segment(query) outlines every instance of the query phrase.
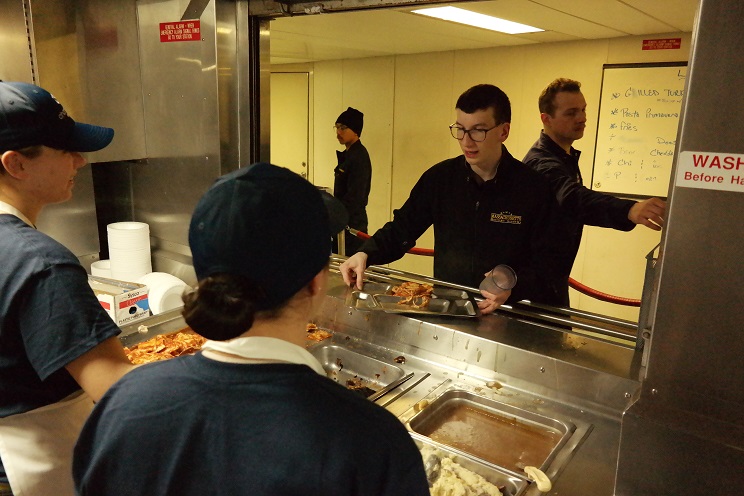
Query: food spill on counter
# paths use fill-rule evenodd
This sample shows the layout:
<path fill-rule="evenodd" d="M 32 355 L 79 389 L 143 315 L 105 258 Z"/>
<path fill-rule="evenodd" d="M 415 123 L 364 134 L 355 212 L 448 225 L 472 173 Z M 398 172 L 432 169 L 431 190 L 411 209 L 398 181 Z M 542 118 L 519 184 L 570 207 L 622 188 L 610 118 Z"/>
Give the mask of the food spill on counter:
<path fill-rule="evenodd" d="M 420 450 L 430 488 L 431 496 L 447 496 L 451 495 L 474 496 L 502 496 L 502 491 L 496 486 L 480 475 L 460 465 L 450 456 L 428 446 L 422 446 Z"/>
<path fill-rule="evenodd" d="M 126 354 L 131 362 L 136 365 L 170 359 L 181 355 L 192 354 L 200 350 L 206 339 L 195 332 L 188 326 L 172 333 L 158 335 L 125 349 Z M 307 323 L 307 339 L 311 342 L 318 342 L 330 338 L 332 333 L 318 328 L 316 324 Z M 147 326 L 142 325 L 137 329 L 141 333 L 147 333 L 149 330 Z"/>
<path fill-rule="evenodd" d="M 357 376 L 356 376 L 347 380 L 345 386 L 350 390 L 360 394 L 367 397 L 375 393 L 375 390 L 369 387 L 365 383 L 365 381 Z"/>
<path fill-rule="evenodd" d="M 421 284 L 413 282 L 403 282 L 398 286 L 394 286 L 391 291 L 394 296 L 402 297 L 398 304 L 401 305 L 409 305 L 413 308 L 419 309 L 428 306 L 433 290 L 433 286 L 429 284 Z"/>
<path fill-rule="evenodd" d="M 335 361 L 336 369 L 326 370 L 328 377 L 334 381 L 340 383 L 342 382 L 345 387 L 350 390 L 358 393 L 366 397 L 368 397 L 377 391 L 369 386 L 372 382 L 362 378 L 355 374 L 353 377 L 349 378 L 344 381 L 343 379 L 339 380 L 339 373 L 344 367 L 343 360 L 338 356 Z M 381 374 L 375 374 L 375 376 L 378 380 Z"/>
<path fill-rule="evenodd" d="M 393 360 L 397 363 L 401 364 L 405 364 L 406 363 L 406 359 L 403 355 L 397 357 Z"/>
<path fill-rule="evenodd" d="M 201 349 L 206 339 L 198 334 L 188 327 L 169 334 L 159 335 L 125 349 L 126 354 L 131 362 L 136 365 L 169 359 L 186 354 L 192 354 Z"/>
<path fill-rule="evenodd" d="M 316 324 L 312 323 L 307 323 L 307 339 L 314 342 L 319 342 L 332 337 L 332 333 L 319 328 Z"/>

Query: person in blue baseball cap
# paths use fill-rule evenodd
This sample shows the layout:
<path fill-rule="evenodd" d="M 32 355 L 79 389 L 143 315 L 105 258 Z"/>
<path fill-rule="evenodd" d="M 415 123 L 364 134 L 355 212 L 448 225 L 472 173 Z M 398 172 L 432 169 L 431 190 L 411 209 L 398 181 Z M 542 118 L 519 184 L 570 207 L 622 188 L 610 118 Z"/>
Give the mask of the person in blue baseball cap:
<path fill-rule="evenodd" d="M 219 178 L 198 202 L 190 223 L 189 242 L 199 283 L 194 293 L 186 296 L 183 314 L 187 325 L 208 339 L 199 353 L 145 365 L 124 376 L 99 402 L 83 430 L 75 450 L 73 469 L 78 495 L 126 494 L 130 496 L 195 496 L 205 494 L 271 496 L 282 495 L 429 496 L 429 490 L 421 456 L 402 423 L 388 411 L 327 377 L 322 366 L 306 348 L 308 322 L 318 313 L 325 297 L 332 236 L 346 226 L 346 218 L 334 214 L 336 198 L 325 201 L 317 188 L 291 170 L 259 162 Z"/>
<path fill-rule="evenodd" d="M 82 426 L 93 405 L 109 386 L 132 368 L 117 337 L 121 331 L 102 308 L 88 283 L 86 271 L 71 251 L 35 228 L 37 218 L 46 205 L 70 200 L 77 171 L 87 163 L 81 152 L 100 150 L 112 141 L 114 129 L 75 122 L 49 92 L 35 85 L 19 82 L 0 82 L 0 252 L 2 256 L 0 267 L 0 495 L 68 496 L 74 494 L 71 472 L 73 447 Z"/>

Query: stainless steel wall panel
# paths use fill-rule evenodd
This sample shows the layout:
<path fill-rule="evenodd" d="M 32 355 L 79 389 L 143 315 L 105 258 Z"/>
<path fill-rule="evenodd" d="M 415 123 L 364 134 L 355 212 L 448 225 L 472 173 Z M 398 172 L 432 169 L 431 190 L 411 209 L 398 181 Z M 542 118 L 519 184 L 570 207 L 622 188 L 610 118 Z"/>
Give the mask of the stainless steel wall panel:
<path fill-rule="evenodd" d="M 81 85 L 85 118 L 91 122 L 115 128 L 114 141 L 106 148 L 90 155 L 92 162 L 105 162 L 147 158 L 145 143 L 145 129 L 142 90 L 140 82 L 140 57 L 136 6 L 134 1 L 114 2 L 103 0 L 84 0 L 75 2 L 77 13 L 77 27 L 82 77 Z"/>
<path fill-rule="evenodd" d="M 709 408 L 725 410 L 725 404 L 734 403 L 744 409 L 744 376 L 741 372 L 744 341 L 741 337 L 741 318 L 731 305 L 744 300 L 744 286 L 741 282 L 744 271 L 741 256 L 741 241 L 744 237 L 744 193 L 680 187 L 673 180 L 668 215 L 662 240 L 655 319 L 644 386 L 657 390 L 655 401 L 687 403 L 687 392 L 715 399 Z M 693 44 L 677 152 L 698 151 L 744 154 L 744 144 L 739 127 L 734 125 L 735 117 L 743 113 L 741 68 L 744 56 L 738 48 L 744 41 L 744 33 L 738 26 L 738 20 L 744 17 L 744 4 L 734 0 L 703 0 Z M 744 416 L 739 415 L 737 424 L 744 426 Z"/>
<path fill-rule="evenodd" d="M 34 79 L 31 54 L 24 10 L 24 0 L 0 0 L 0 52 L 2 56 L 0 60 L 0 79 L 8 81 L 21 81 L 33 83 Z"/>
<path fill-rule="evenodd" d="M 194 159 L 208 166 L 207 159 L 219 157 L 219 142 L 217 100 L 217 69 L 216 60 L 214 4 L 210 4 L 201 17 L 201 41 L 160 42 L 160 23 L 179 21 L 189 1 L 175 1 L 143 0 L 137 2 L 137 8 L 140 38 L 140 53 L 145 125 L 147 132 L 147 155 L 150 160 L 162 158 Z"/>
<path fill-rule="evenodd" d="M 0 79 L 17 80 L 38 84 L 53 93 L 64 105 L 67 111 L 77 120 L 86 121 L 90 117 L 85 113 L 84 96 L 81 90 L 84 79 L 79 48 L 83 43 L 84 36 L 76 24 L 77 11 L 72 1 L 35 0 L 31 2 L 1 0 L 0 7 Z M 99 255 L 99 244 L 91 167 L 78 170 L 73 198 L 67 202 L 45 207 L 37 222 L 39 229 L 65 245 L 87 266 Z M 88 159 L 92 160 L 93 154 L 89 154 Z"/>
<path fill-rule="evenodd" d="M 680 396 L 667 388 L 706 392 L 710 397 L 744 406 L 744 375 L 741 370 L 744 342 L 741 338 L 741 319 L 731 305 L 744 300 L 741 241 L 744 237 L 744 193 L 677 187 L 673 183 L 668 218 L 662 243 L 662 264 L 659 273 L 659 288 L 647 381 L 663 395 L 669 394 L 669 401 Z M 738 22 L 744 15 L 744 3 L 732 0 L 704 0 L 693 44 L 677 151 L 699 151 L 744 154 L 744 142 L 735 118 L 744 111 L 741 69 L 744 59 L 740 49 L 744 36 Z M 740 416 L 740 424 L 744 426 L 744 416 Z"/>
<path fill-rule="evenodd" d="M 252 114 L 256 116 L 253 120 L 258 130 L 258 151 L 254 149 L 253 154 L 258 154 L 254 158 L 261 161 L 270 161 L 270 51 L 270 37 L 269 26 L 270 22 L 266 19 L 255 19 L 250 27 L 251 32 L 253 33 L 252 70 L 253 77 L 251 81 L 252 90 L 251 101 L 254 108 Z"/>
<path fill-rule="evenodd" d="M 219 174 L 218 163 L 211 164 L 194 157 L 152 159 L 146 163 L 133 165 L 132 172 L 134 215 L 136 221 L 149 223 L 152 237 L 188 247 L 188 228 L 192 212 L 198 200 Z"/>
<path fill-rule="evenodd" d="M 744 464 L 744 375 L 741 371 L 744 341 L 741 336 L 742 324 L 735 305 L 744 299 L 741 241 L 744 237 L 744 193 L 678 186 L 674 170 L 669 205 L 656 272 L 653 327 L 647 351 L 647 365 L 639 399 L 624 413 L 616 483 L 616 494 L 682 494 L 705 479 L 705 492 L 709 494 L 731 494 L 742 481 L 741 470 Z M 694 32 L 675 160 L 676 170 L 681 152 L 692 151 L 744 154 L 744 144 L 736 118 L 744 111 L 741 69 L 744 59 L 740 48 L 744 42 L 740 21 L 744 16 L 744 4 L 737 0 L 702 0 Z"/>
<path fill-rule="evenodd" d="M 137 1 L 137 16 L 139 25 L 142 86 L 148 162 L 132 167 L 132 187 L 135 219 L 150 224 L 152 236 L 187 247 L 188 223 L 197 200 L 220 173 L 220 141 L 218 97 L 218 79 L 214 1 L 207 6 L 201 17 L 201 39 L 197 41 L 160 42 L 160 23 L 179 21 L 189 1 Z"/>
<path fill-rule="evenodd" d="M 242 149 L 249 143 L 248 134 L 246 130 L 250 129 L 250 121 L 242 122 L 247 117 L 248 97 L 241 94 L 241 81 L 247 81 L 248 59 L 248 45 L 245 31 L 247 26 L 247 13 L 244 19 L 239 13 L 241 6 L 246 2 L 236 2 L 228 0 L 216 0 L 215 3 L 218 98 L 217 103 L 219 116 L 220 168 L 221 175 L 237 169 L 247 160 L 248 153 Z"/>

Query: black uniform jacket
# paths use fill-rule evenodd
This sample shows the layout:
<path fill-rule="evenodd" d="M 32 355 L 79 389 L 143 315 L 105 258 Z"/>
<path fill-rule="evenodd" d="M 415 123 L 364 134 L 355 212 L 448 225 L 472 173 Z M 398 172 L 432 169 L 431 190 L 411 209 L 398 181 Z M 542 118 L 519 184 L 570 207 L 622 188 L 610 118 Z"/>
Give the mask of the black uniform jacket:
<path fill-rule="evenodd" d="M 368 219 L 366 211 L 371 185 L 371 177 L 372 171 L 370 158 L 366 149 L 359 140 L 350 146 L 348 150 L 336 152 L 338 160 L 338 165 L 334 170 L 335 174 L 334 185 L 334 196 L 342 202 L 348 211 L 349 217 L 348 226 L 366 233 L 368 228 Z"/>
<path fill-rule="evenodd" d="M 434 278 L 477 288 L 485 273 L 499 264 L 508 264 L 515 270 L 518 280 L 508 302 L 524 299 L 550 304 L 561 304 L 555 269 L 561 256 L 554 242 L 555 201 L 548 185 L 543 178 L 517 160 L 503 147 L 503 154 L 495 178 L 480 185 L 475 181 L 473 171 L 463 156 L 446 160 L 428 169 L 413 188 L 408 199 L 400 209 L 394 211 L 394 218 L 374 234 L 360 249 L 369 255 L 368 264 L 383 264 L 399 259 L 414 245 L 416 240 L 433 224 L 435 237 Z"/>
<path fill-rule="evenodd" d="M 592 190 L 584 186 L 578 163 L 581 152 L 572 148 L 570 154 L 565 151 L 546 134 L 541 131 L 541 136 L 524 157 L 523 162 L 548 180 L 559 206 L 559 241 L 563 245 L 565 256 L 561 261 L 561 271 L 567 280 L 579 249 L 584 224 L 626 231 L 632 230 L 636 225 L 626 217 L 636 201 L 620 199 L 610 195 Z"/>

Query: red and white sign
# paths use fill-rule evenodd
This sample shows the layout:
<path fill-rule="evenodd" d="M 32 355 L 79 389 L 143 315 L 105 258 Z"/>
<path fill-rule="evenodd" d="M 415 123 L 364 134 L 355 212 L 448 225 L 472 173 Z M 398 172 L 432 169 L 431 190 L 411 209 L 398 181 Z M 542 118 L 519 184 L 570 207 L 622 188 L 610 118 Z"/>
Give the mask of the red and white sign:
<path fill-rule="evenodd" d="M 676 186 L 725 191 L 744 192 L 744 154 L 733 154 L 702 152 L 693 152 L 685 151 L 680 153 L 677 174 Z"/>
<path fill-rule="evenodd" d="M 656 50 L 677 49 L 681 49 L 681 38 L 667 38 L 663 39 L 649 39 L 643 40 L 642 50 Z"/>
<path fill-rule="evenodd" d="M 200 20 L 187 20 L 183 21 L 160 23 L 160 42 L 167 42 L 201 41 Z"/>

